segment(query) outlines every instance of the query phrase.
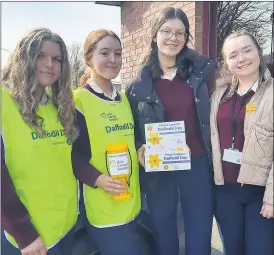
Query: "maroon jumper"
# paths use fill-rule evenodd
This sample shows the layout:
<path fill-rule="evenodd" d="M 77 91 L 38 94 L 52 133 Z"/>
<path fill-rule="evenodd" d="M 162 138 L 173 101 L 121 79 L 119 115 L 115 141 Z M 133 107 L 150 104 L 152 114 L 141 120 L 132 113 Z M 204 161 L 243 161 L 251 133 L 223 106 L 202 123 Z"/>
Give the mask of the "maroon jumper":
<path fill-rule="evenodd" d="M 176 121 L 185 121 L 186 141 L 189 148 L 192 156 L 197 156 L 197 157 L 205 155 L 205 152 L 202 140 L 202 135 L 200 129 L 198 120 L 198 116 L 192 87 L 184 81 L 184 80 L 178 73 L 173 80 L 163 79 L 157 80 L 155 84 L 155 88 L 164 106 L 165 110 L 165 119 L 167 122 Z"/>
<path fill-rule="evenodd" d="M 224 149 L 228 149 L 232 147 L 232 129 L 231 116 L 232 110 L 233 96 L 220 106 L 217 115 L 217 122 L 219 134 L 221 151 L 223 157 Z M 240 108 L 242 100 L 245 100 L 239 114 L 236 130 L 235 143 L 234 148 L 242 152 L 244 144 L 245 139 L 244 134 L 244 122 L 246 110 L 246 106 L 255 92 L 251 91 L 246 94 L 242 96 L 236 94 L 236 103 L 234 111 L 234 119 Z M 240 165 L 224 161 L 222 161 L 222 165 L 224 178 L 224 183 L 236 184 L 240 169 Z"/>

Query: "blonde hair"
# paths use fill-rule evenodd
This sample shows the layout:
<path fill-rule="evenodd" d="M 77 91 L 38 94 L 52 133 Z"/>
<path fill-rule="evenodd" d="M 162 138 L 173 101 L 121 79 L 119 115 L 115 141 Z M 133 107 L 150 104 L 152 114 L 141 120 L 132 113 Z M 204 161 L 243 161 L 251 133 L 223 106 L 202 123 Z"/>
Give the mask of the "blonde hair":
<path fill-rule="evenodd" d="M 88 37 L 86 39 L 84 46 L 84 60 L 87 67 L 85 73 L 81 78 L 80 81 L 81 85 L 85 85 L 89 77 L 91 76 L 90 69 L 93 66 L 90 66 L 89 62 L 96 47 L 96 44 L 104 38 L 108 36 L 112 37 L 118 40 L 121 45 L 121 43 L 120 39 L 113 31 L 102 29 L 98 30 L 95 30 L 89 33 Z"/>
<path fill-rule="evenodd" d="M 242 36 L 247 36 L 251 39 L 258 51 L 260 60 L 259 73 L 259 84 L 261 83 L 263 78 L 265 67 L 265 65 L 263 59 L 263 51 L 258 42 L 255 36 L 249 32 L 245 30 L 239 30 L 233 32 L 225 39 L 222 47 L 223 65 L 221 71 L 222 76 L 226 76 L 228 81 L 230 85 L 227 92 L 221 101 L 221 103 L 223 103 L 233 96 L 238 86 L 239 81 L 237 77 L 236 77 L 229 71 L 224 50 L 224 47 L 227 41 Z"/>
<path fill-rule="evenodd" d="M 2 77 L 4 86 L 8 87 L 14 100 L 17 102 L 20 107 L 20 112 L 25 122 L 31 126 L 36 130 L 40 132 L 44 132 L 43 127 L 43 118 L 36 114 L 41 99 L 37 92 L 39 85 L 36 76 L 36 62 L 39 55 L 42 44 L 45 41 L 50 41 L 59 45 L 62 53 L 61 72 L 60 76 L 56 83 L 46 89 L 52 98 L 52 100 L 58 111 L 58 116 L 60 121 L 64 128 L 64 132 L 67 138 L 74 140 L 78 134 L 75 117 L 75 109 L 73 101 L 71 86 L 70 68 L 67 49 L 64 42 L 60 36 L 52 32 L 46 28 L 37 28 L 29 31 L 20 39 L 14 51 L 10 56 L 6 65 L 3 70 Z"/>

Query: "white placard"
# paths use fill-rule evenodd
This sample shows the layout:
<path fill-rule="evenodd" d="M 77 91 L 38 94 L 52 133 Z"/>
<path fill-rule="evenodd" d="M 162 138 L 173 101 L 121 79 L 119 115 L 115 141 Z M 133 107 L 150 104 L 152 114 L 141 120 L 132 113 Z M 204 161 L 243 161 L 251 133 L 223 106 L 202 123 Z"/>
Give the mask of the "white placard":
<path fill-rule="evenodd" d="M 184 121 L 178 121 L 174 122 L 154 123 L 145 125 L 146 144 L 145 159 L 145 168 L 146 172 L 165 171 L 190 170 L 191 168 L 190 151 L 186 143 L 185 128 Z"/>
<path fill-rule="evenodd" d="M 224 152 L 223 157 L 223 161 L 230 162 L 230 163 L 239 164 L 239 166 L 242 162 L 242 152 L 236 150 L 230 149 L 225 149 Z"/>
<path fill-rule="evenodd" d="M 108 154 L 109 170 L 109 172 L 111 176 L 115 176 L 125 174 L 129 174 L 129 164 L 127 152 L 122 152 L 124 153 Z"/>

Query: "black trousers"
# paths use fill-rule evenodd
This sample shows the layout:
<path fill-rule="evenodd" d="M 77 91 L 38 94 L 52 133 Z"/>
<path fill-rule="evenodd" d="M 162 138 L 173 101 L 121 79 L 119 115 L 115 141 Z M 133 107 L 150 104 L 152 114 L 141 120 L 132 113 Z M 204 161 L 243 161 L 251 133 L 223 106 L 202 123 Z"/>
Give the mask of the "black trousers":
<path fill-rule="evenodd" d="M 242 187 L 238 185 L 228 184 L 220 186 L 216 186 L 215 193 L 216 197 L 215 216 L 223 236 L 223 242 L 226 255 L 273 255 L 274 222 L 273 219 L 264 218 L 260 213 L 263 203 L 262 204 L 265 188 L 265 187 L 250 185 L 245 185 Z"/>

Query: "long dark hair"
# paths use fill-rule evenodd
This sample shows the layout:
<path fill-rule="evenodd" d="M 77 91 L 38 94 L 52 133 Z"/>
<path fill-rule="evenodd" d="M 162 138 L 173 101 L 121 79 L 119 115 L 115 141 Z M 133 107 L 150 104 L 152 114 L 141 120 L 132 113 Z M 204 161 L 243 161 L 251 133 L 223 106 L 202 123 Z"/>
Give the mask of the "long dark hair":
<path fill-rule="evenodd" d="M 181 9 L 170 7 L 168 7 L 162 10 L 161 10 L 158 16 L 154 21 L 152 25 L 151 32 L 151 40 L 149 49 L 147 54 L 141 64 L 141 70 L 147 66 L 151 66 L 152 78 L 156 79 L 160 78 L 163 73 L 162 69 L 161 69 L 158 57 L 158 48 L 156 43 L 154 40 L 160 27 L 168 20 L 173 19 L 178 19 L 184 24 L 186 31 L 185 30 L 186 36 L 185 44 L 180 52 L 176 57 L 176 65 L 178 69 L 178 73 L 179 73 L 186 79 L 188 76 L 189 71 L 193 63 L 191 60 L 186 58 L 185 52 L 187 51 L 188 47 L 187 45 L 191 38 L 189 21 L 185 13 Z"/>

